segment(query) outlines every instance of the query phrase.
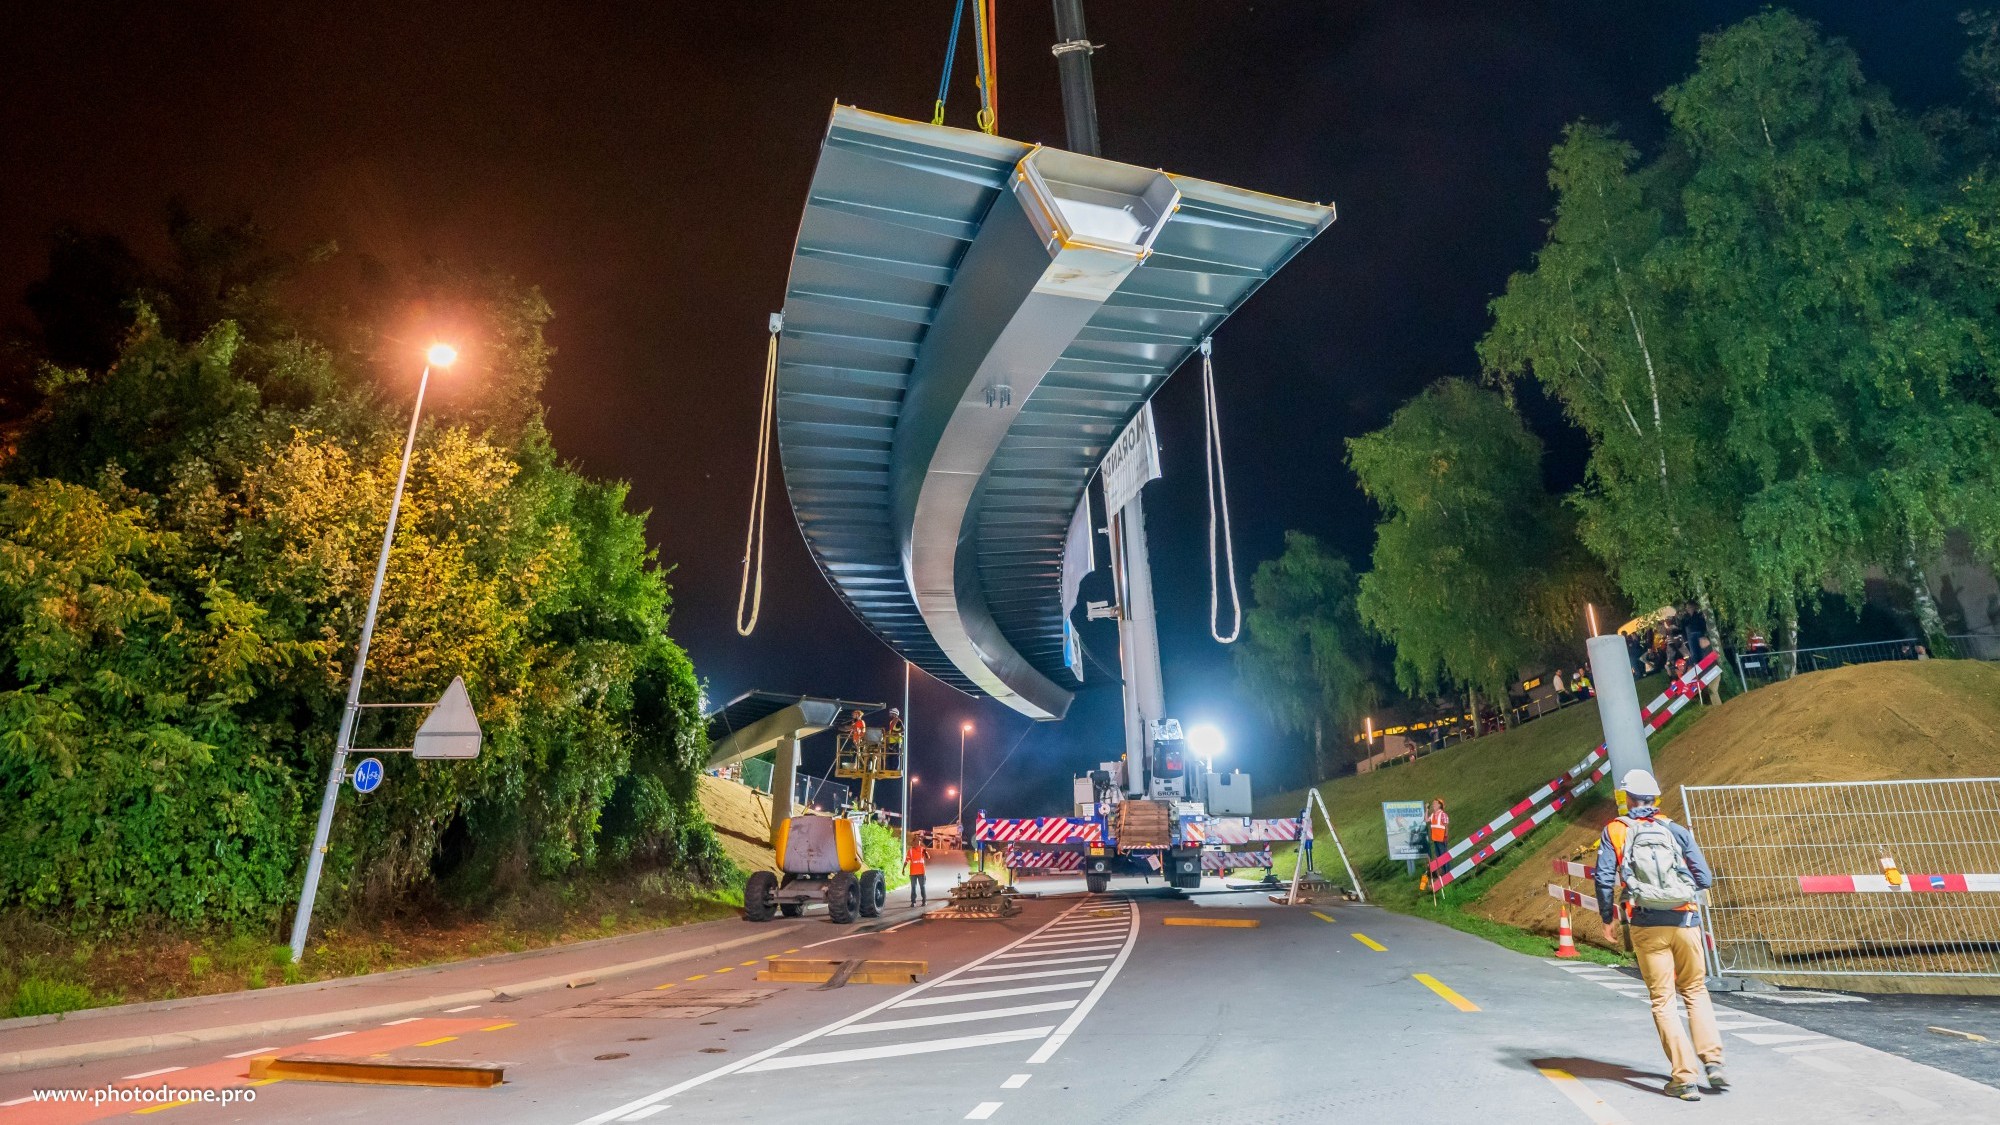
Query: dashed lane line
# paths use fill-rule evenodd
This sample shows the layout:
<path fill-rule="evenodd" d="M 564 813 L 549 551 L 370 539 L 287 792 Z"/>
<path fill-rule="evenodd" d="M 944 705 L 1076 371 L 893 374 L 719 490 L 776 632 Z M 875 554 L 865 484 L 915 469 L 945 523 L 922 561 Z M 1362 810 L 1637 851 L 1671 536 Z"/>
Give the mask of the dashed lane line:
<path fill-rule="evenodd" d="M 266 1046 L 225 1055 L 224 1058 L 235 1059 L 250 1057 L 262 1053 L 268 1053 L 281 1049 L 275 1046 Z"/>
<path fill-rule="evenodd" d="M 158 1076 L 186 1069 L 186 1066 L 170 1066 L 131 1075 L 124 1076 L 118 1081 L 134 1081 Z"/>
<path fill-rule="evenodd" d="M 1354 932 L 1349 935 L 1354 939 L 1373 951 L 1386 952 L 1386 947 L 1365 935 L 1359 932 Z"/>
<path fill-rule="evenodd" d="M 1481 1010 L 1478 1006 L 1432 976 L 1424 973 L 1416 973 L 1413 978 L 1459 1010 L 1466 1012 L 1477 1012 Z"/>
<path fill-rule="evenodd" d="M 1568 1100 L 1587 1115 L 1595 1125 L 1630 1125 L 1629 1120 L 1600 1098 L 1588 1090 L 1582 1082 L 1566 1071 L 1554 1068 L 1537 1068 L 1542 1075 Z"/>
<path fill-rule="evenodd" d="M 1329 915 L 1316 910 L 1311 912 L 1314 917 L 1318 918 L 1327 923 L 1335 923 L 1335 919 Z"/>
<path fill-rule="evenodd" d="M 964 1120 L 988 1120 L 1002 1107 L 1002 1102 L 981 1102 L 965 1116 Z"/>
<path fill-rule="evenodd" d="M 1032 1074 L 1013 1074 L 1001 1084 L 1003 1089 L 1015 1089 L 1022 1088 L 1031 1078 Z"/>

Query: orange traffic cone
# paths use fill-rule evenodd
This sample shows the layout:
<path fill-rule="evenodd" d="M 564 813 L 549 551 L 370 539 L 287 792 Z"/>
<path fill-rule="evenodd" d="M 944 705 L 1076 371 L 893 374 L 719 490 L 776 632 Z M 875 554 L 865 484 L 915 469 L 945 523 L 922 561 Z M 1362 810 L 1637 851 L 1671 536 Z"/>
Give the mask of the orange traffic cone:
<path fill-rule="evenodd" d="M 1555 956 L 1560 959 L 1572 959 L 1578 957 L 1574 942 L 1569 912 L 1565 902 L 1560 909 L 1558 940 Z"/>

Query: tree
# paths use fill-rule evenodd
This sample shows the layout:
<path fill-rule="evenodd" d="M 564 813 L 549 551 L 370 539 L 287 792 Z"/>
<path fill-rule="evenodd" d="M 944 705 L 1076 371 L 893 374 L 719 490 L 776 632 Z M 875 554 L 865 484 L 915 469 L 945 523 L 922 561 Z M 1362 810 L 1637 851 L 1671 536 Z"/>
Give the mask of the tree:
<path fill-rule="evenodd" d="M 1326 745 L 1329 725 L 1336 740 L 1353 729 L 1380 700 L 1375 647 L 1363 628 L 1356 607 L 1357 584 L 1350 567 L 1307 533 L 1287 531 L 1283 555 L 1260 563 L 1251 580 L 1253 604 L 1245 616 L 1245 636 L 1234 657 L 1245 696 L 1284 732 L 1311 736 L 1314 777 L 1327 778 L 1339 772 L 1340 759 Z"/>
<path fill-rule="evenodd" d="M 1371 571 L 1361 577 L 1357 604 L 1361 619 L 1394 646 L 1397 683 L 1405 692 L 1429 694 L 1456 687 L 1505 703 L 1507 689 L 1522 668 L 1540 660 L 1552 644 L 1575 635 L 1584 601 L 1603 597 L 1604 579 L 1576 542 L 1572 518 L 1549 496 L 1541 480 L 1541 445 L 1499 395 L 1459 380 L 1442 380 L 1397 411 L 1385 428 L 1348 442 L 1351 464 L 1365 493 L 1382 509 Z"/>

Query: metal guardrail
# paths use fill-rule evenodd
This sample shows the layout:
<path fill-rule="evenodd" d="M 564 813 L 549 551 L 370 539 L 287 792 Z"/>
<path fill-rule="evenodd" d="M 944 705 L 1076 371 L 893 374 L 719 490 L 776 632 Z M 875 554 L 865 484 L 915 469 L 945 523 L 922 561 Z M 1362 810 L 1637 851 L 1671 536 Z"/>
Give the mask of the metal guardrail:
<path fill-rule="evenodd" d="M 2000 778 L 1682 787 L 1687 822 L 1716 876 L 1704 916 L 1723 973 L 1769 977 L 2000 977 Z"/>
<path fill-rule="evenodd" d="M 1739 682 L 1746 691 L 1800 674 L 1857 664 L 1937 658 L 2000 660 L 2000 636 L 1984 634 L 1946 636 L 1940 645 L 1919 637 L 1841 645 L 1783 650 L 1740 651 L 1734 656 Z"/>

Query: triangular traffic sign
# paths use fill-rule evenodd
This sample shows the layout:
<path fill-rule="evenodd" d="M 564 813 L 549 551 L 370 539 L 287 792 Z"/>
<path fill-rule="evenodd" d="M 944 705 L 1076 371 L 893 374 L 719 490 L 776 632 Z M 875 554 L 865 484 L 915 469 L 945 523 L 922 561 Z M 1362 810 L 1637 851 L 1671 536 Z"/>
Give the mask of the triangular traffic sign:
<path fill-rule="evenodd" d="M 437 704 L 416 733 L 412 756 L 419 759 L 471 759 L 477 757 L 481 747 L 482 733 L 462 677 L 454 677 Z"/>

